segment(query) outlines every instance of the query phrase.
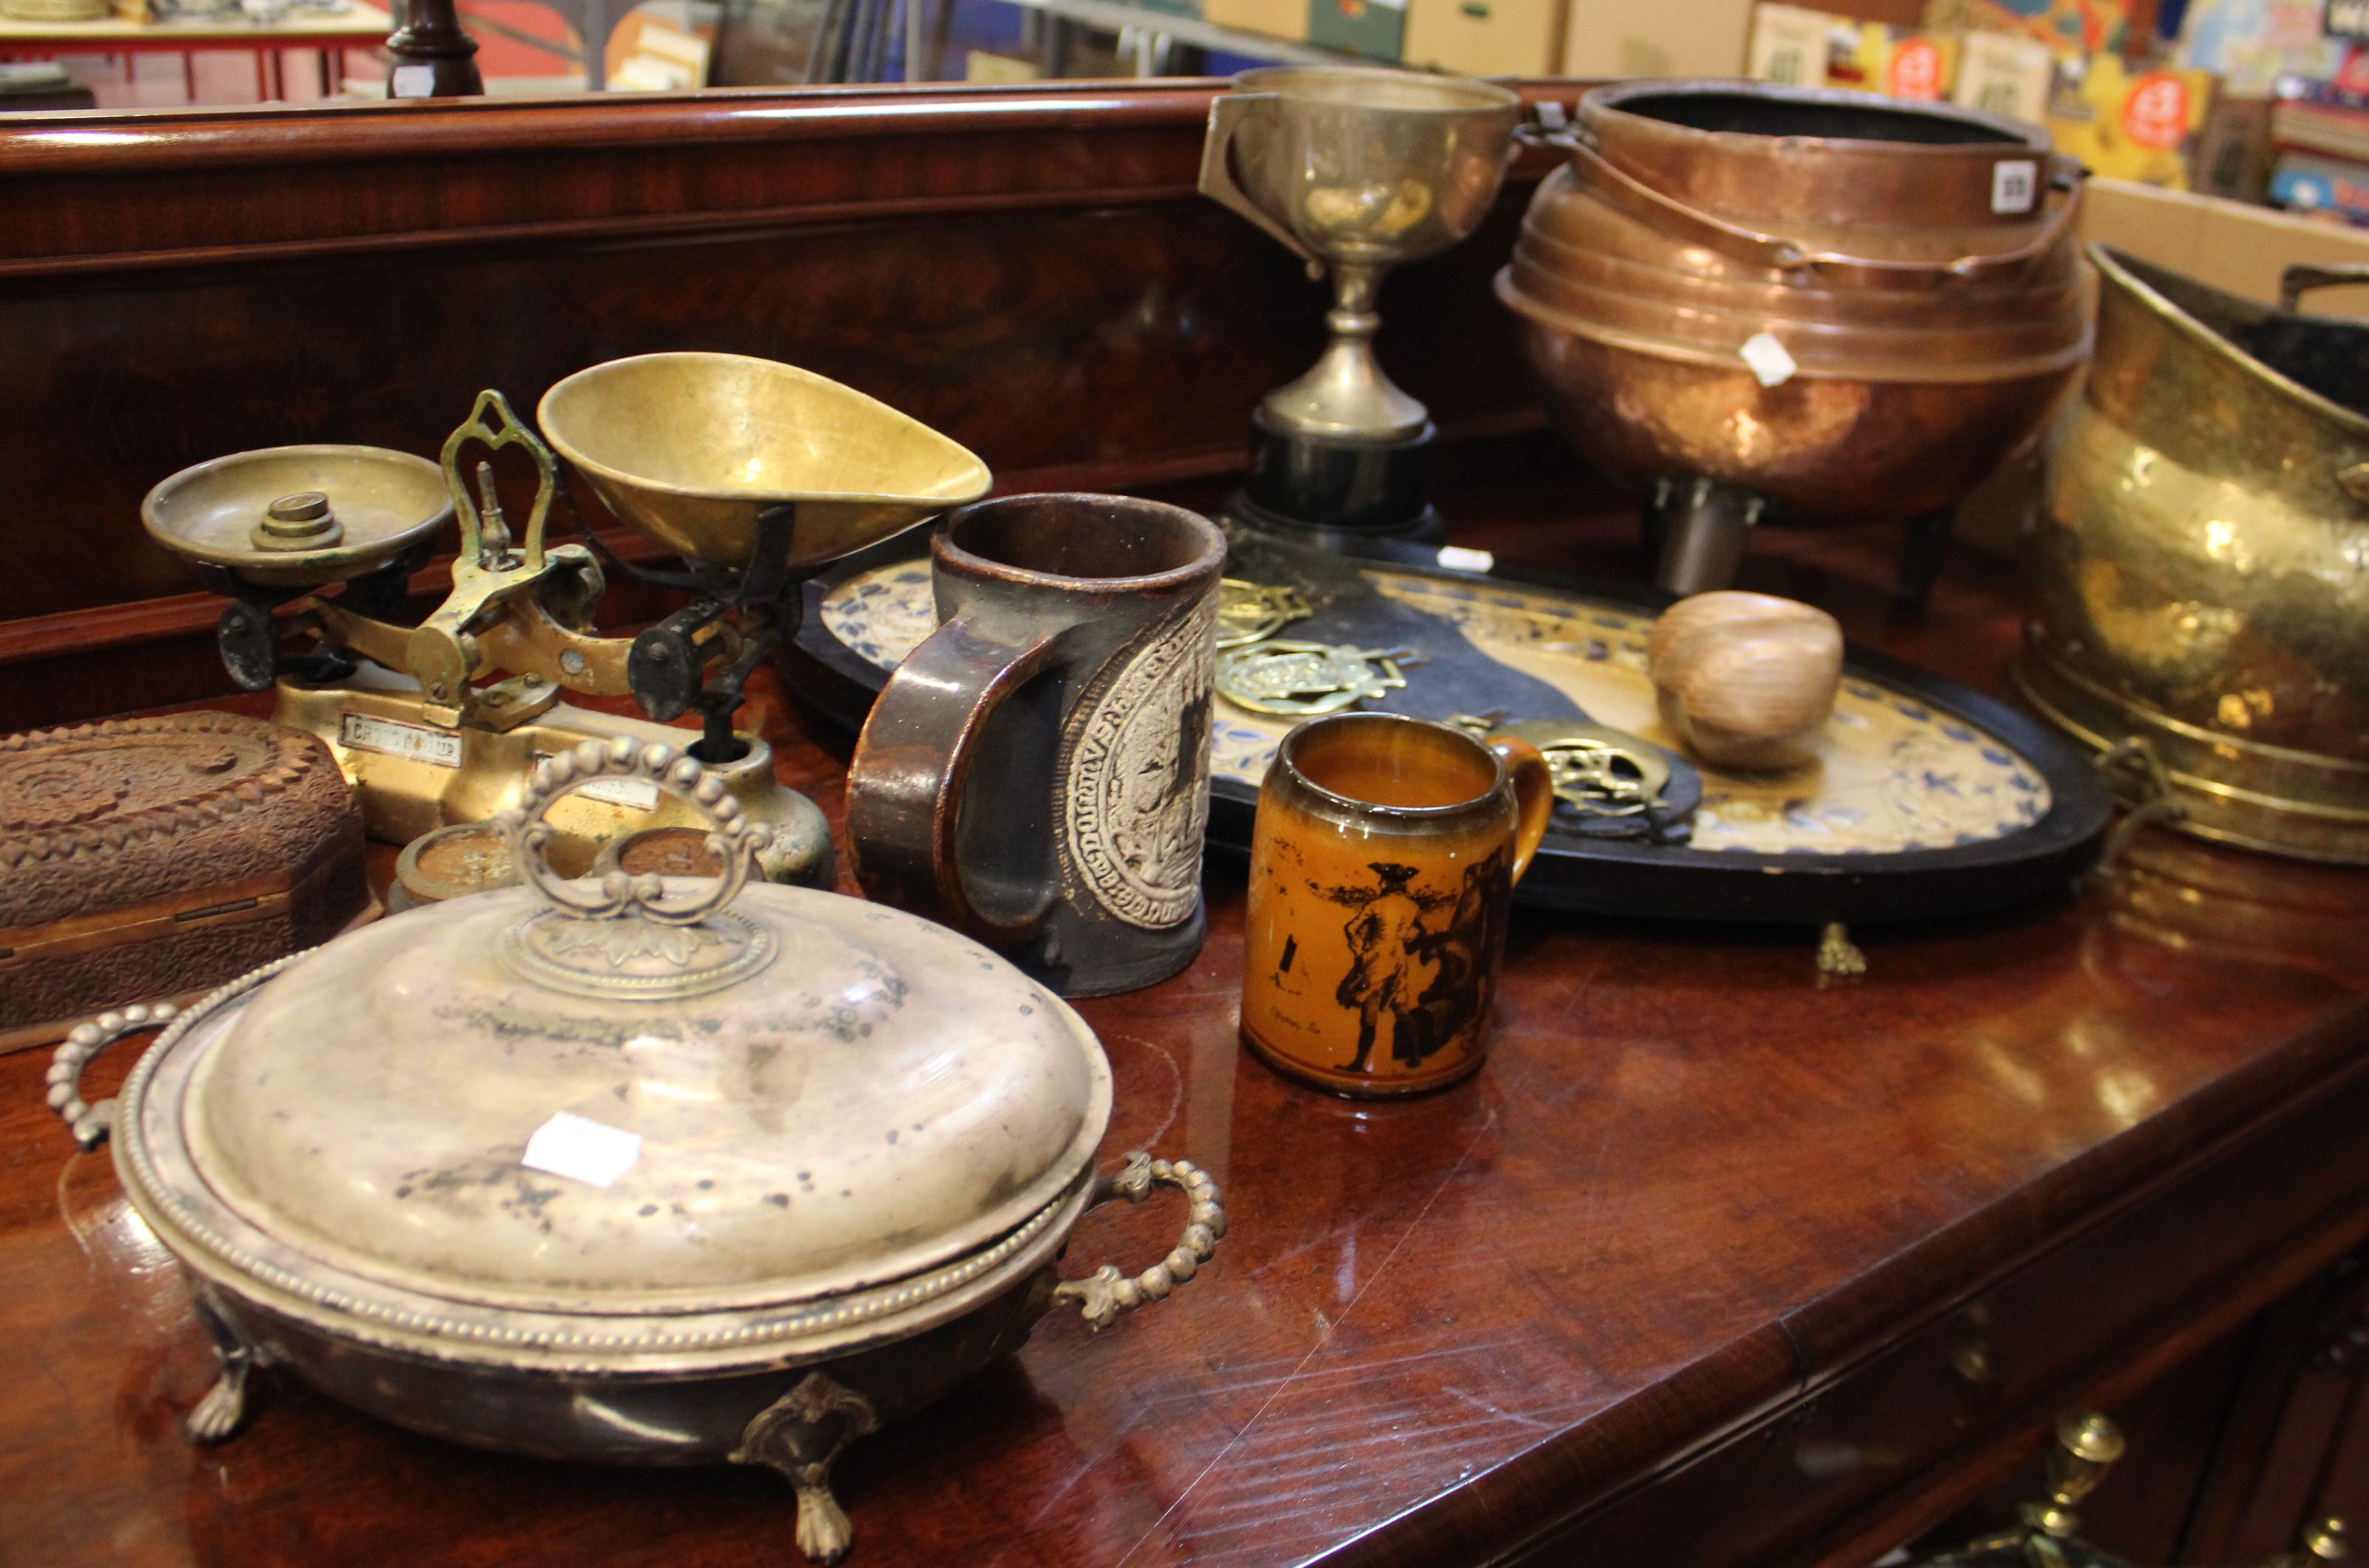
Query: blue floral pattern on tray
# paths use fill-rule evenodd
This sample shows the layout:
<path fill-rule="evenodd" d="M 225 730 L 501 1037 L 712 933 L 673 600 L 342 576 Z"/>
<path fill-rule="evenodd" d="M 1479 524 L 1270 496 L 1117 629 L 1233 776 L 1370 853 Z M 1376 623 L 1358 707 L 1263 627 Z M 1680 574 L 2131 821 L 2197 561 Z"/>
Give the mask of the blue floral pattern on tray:
<path fill-rule="evenodd" d="M 1855 670 L 1841 687 L 1819 762 L 1780 774 L 1747 774 L 1704 768 L 1705 794 L 1695 821 L 1694 848 L 1771 853 L 1890 853 L 1991 841 L 2031 826 L 2046 814 L 2052 797 L 2041 773 L 2006 743 L 1961 717 Z M 1374 568 L 1367 573 L 1387 595 L 1448 621 L 1499 662 L 1558 686 L 1597 720 L 1665 742 L 1644 657 L 1654 617 L 1624 607 L 1512 586 L 1486 586 Z M 894 667 L 935 627 L 935 613 L 926 561 L 883 567 L 843 582 L 824 595 L 821 621 L 838 641 L 883 670 Z M 1257 784 L 1290 722 L 1234 710 L 1220 703 L 1213 717 L 1212 775 Z"/>

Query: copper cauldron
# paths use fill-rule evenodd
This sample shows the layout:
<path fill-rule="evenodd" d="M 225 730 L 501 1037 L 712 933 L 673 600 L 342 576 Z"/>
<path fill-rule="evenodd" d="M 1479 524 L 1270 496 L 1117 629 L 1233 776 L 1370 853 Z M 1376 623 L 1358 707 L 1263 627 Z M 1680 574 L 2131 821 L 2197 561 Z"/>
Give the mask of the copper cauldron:
<path fill-rule="evenodd" d="M 1623 83 L 1586 94 L 1574 129 L 1530 136 L 1568 151 L 1571 162 L 1541 182 L 1497 292 L 1513 311 L 1551 418 L 1593 464 L 1652 493 L 1672 526 L 1663 557 L 1664 585 L 1686 591 L 1718 586 L 1733 574 L 1746 526 L 1766 507 L 1810 520 L 1940 514 L 2037 433 L 2090 347 L 2072 230 L 2080 195 L 2076 170 L 2052 156 L 2044 132 L 1985 113 L 1851 93 L 1718 80 Z"/>
<path fill-rule="evenodd" d="M 2272 310 L 2102 246 L 2091 247 L 2100 278 L 2099 353 L 2085 391 L 2051 450 L 2042 513 L 2025 555 L 2036 616 L 2014 674 L 2026 697 L 2060 726 L 2093 746 L 2142 743 L 2195 835 L 2317 859 L 2369 864 L 2369 326 L 2295 313 L 2300 292 L 2322 282 L 2369 281 L 2369 269 L 2288 269 L 2283 308 Z"/>

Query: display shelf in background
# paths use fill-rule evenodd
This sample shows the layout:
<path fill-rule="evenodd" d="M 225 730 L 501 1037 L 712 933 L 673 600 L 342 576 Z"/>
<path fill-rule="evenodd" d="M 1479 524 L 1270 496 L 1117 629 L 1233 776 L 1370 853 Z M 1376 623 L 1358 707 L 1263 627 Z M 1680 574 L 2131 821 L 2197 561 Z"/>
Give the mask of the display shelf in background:
<path fill-rule="evenodd" d="M 1106 0 L 1005 0 L 1011 4 L 1052 18 L 1114 34 L 1131 31 L 1154 39 L 1164 38 L 1196 49 L 1263 62 L 1311 64 L 1373 63 L 1345 53 L 1210 23 L 1201 17 Z"/>

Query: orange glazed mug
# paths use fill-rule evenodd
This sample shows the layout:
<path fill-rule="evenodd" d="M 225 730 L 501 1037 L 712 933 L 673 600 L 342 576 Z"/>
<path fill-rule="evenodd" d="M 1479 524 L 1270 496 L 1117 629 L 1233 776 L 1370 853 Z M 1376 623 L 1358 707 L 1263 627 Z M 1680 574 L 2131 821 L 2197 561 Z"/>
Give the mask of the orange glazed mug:
<path fill-rule="evenodd" d="M 1511 738 L 1483 743 L 1443 725 L 1378 712 L 1312 719 L 1286 736 L 1262 784 L 1252 850 L 1241 1031 L 1249 1048 L 1287 1076 L 1343 1094 L 1377 1097 L 1421 1093 L 1456 1082 L 1478 1070 L 1485 1057 L 1513 886 L 1528 868 L 1548 826 L 1554 798 L 1548 765 L 1535 747 Z"/>

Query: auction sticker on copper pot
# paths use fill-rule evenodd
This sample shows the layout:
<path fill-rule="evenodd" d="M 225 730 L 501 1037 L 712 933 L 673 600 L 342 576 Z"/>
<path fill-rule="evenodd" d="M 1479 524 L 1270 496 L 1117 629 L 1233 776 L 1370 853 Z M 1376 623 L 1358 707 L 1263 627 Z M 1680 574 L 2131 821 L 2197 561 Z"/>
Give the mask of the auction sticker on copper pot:
<path fill-rule="evenodd" d="M 2024 213 L 2032 210 L 2038 195 L 2037 165 L 2034 160 L 2006 160 L 1993 165 L 1991 208 L 1994 213 Z"/>
<path fill-rule="evenodd" d="M 564 1111 L 555 1114 L 530 1137 L 520 1163 L 524 1167 L 607 1188 L 627 1173 L 638 1160 L 642 1142 L 639 1134 Z"/>

